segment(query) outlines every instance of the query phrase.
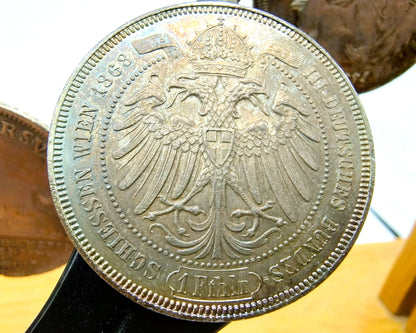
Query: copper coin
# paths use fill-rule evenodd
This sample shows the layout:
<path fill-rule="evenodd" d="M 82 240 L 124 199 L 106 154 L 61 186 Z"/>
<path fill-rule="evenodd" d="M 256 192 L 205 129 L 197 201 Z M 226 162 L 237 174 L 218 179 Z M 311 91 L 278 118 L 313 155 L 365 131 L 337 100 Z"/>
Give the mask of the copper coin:
<path fill-rule="evenodd" d="M 76 247 L 87 261 L 108 283 L 133 300 L 150 308 L 176 317 L 205 321 L 222 321 L 255 316 L 281 307 L 301 297 L 325 280 L 345 256 L 356 238 L 366 215 L 372 190 L 374 160 L 370 130 L 355 92 L 342 70 L 310 37 L 269 14 L 229 4 L 207 2 L 169 7 L 132 20 L 110 35 L 91 51 L 69 79 L 56 108 L 51 128 L 48 164 L 53 198 L 65 227 Z"/>
<path fill-rule="evenodd" d="M 271 12 L 293 23 L 307 33 L 324 47 L 334 58 L 345 71 L 358 92 L 364 92 L 378 87 L 397 77 L 413 65 L 416 61 L 416 12 L 415 1 L 409 0 L 321 0 L 291 1 L 271 0 L 257 3 L 258 7 Z M 282 5 L 287 10 L 281 10 Z"/>
<path fill-rule="evenodd" d="M 15 276 L 27 275 L 39 273 L 52 269 L 66 262 L 72 250 L 72 246 L 61 225 L 51 198 L 47 176 L 46 153 L 48 133 L 47 129 L 33 120 L 14 111 L 7 107 L 0 105 L 0 177 L 1 181 L 0 190 L 0 274 Z"/>
<path fill-rule="evenodd" d="M 302 2 L 291 0 L 253 0 L 253 7 L 264 10 L 277 16 L 292 24 L 296 24 L 297 20 L 298 20 L 299 12 L 302 11 L 306 3 L 307 2 Z"/>

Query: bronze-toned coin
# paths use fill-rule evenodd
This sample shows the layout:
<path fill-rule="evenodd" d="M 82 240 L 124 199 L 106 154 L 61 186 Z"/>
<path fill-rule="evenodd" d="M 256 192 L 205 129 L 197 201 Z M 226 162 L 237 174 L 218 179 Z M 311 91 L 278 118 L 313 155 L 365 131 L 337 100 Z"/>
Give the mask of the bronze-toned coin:
<path fill-rule="evenodd" d="M 374 161 L 371 136 L 363 110 L 352 87 L 342 70 L 312 39 L 271 15 L 233 5 L 208 2 L 170 7 L 142 16 L 118 29 L 89 53 L 70 78 L 57 105 L 51 129 L 48 162 L 53 198 L 60 216 L 76 247 L 93 268 L 115 288 L 140 304 L 169 315 L 193 320 L 222 321 L 254 316 L 282 307 L 307 293 L 325 279 L 343 259 L 356 238 L 366 214 L 372 190 Z"/>
<path fill-rule="evenodd" d="M 299 12 L 302 11 L 308 0 L 299 1 L 295 0 L 253 0 L 253 7 L 264 10 L 277 16 L 292 24 L 296 24 L 299 16 Z"/>
<path fill-rule="evenodd" d="M 51 198 L 47 174 L 46 154 L 48 130 L 36 121 L 20 114 L 7 107 L 0 105 L 0 236 L 0 274 L 15 276 L 29 275 L 47 271 L 65 263 L 68 259 L 73 248 L 60 222 Z"/>
<path fill-rule="evenodd" d="M 287 6 L 287 1 L 275 0 L 257 2 L 258 7 L 271 12 L 295 24 L 321 44 L 334 58 L 341 66 L 347 74 L 358 92 L 364 92 L 378 87 L 397 77 L 413 65 L 416 61 L 416 10 L 415 1 L 409 0 L 319 0 L 293 1 Z M 282 6 L 289 9 L 285 11 L 281 10 Z"/>

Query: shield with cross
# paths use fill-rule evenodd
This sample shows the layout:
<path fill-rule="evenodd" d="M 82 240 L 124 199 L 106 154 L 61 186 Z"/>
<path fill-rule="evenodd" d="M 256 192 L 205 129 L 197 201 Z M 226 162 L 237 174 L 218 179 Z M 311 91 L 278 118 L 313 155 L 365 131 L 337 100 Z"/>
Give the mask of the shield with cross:
<path fill-rule="evenodd" d="M 207 128 L 204 132 L 204 141 L 206 148 L 207 153 L 211 160 L 217 167 L 223 165 L 229 156 L 232 150 L 234 139 L 234 129 L 214 128 Z"/>

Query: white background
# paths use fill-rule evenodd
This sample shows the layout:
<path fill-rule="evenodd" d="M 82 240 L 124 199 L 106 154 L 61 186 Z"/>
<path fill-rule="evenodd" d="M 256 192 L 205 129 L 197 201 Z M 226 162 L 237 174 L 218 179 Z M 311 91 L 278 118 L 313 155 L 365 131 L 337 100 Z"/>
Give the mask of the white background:
<path fill-rule="evenodd" d="M 172 0 L 146 1 L 101 1 L 83 0 L 63 1 L 41 0 L 37 1 L 25 0 L 8 1 L 0 0 L 0 101 L 35 117 L 44 123 L 49 125 L 57 101 L 66 81 L 82 58 L 103 38 L 124 23 L 146 12 L 177 2 Z M 375 143 L 376 155 L 376 183 L 372 207 L 404 237 L 408 234 L 416 218 L 416 174 L 415 170 L 416 152 L 416 65 L 392 82 L 371 92 L 360 96 L 370 122 Z M 358 240 L 362 242 L 372 242 L 389 240 L 393 238 L 371 213 Z M 244 1 L 245 5 L 251 1 Z"/>

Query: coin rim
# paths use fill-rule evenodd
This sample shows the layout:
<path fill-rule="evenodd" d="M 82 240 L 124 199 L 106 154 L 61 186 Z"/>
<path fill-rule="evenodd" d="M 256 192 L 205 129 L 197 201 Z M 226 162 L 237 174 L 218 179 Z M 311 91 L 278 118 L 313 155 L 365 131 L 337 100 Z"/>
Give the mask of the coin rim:
<path fill-rule="evenodd" d="M 4 113 L 8 114 L 10 118 L 16 120 L 23 125 L 30 126 L 41 135 L 46 138 L 48 137 L 48 126 L 39 120 L 35 117 L 16 108 L 10 106 L 0 101 L 0 112 L 4 110 Z"/>
<path fill-rule="evenodd" d="M 217 2 L 202 2 L 164 7 L 140 16 L 128 22 L 107 36 L 90 51 L 77 67 L 67 82 L 56 106 L 50 132 L 48 148 L 48 172 L 52 196 L 59 216 L 74 245 L 90 266 L 109 284 L 123 294 L 138 303 L 158 312 L 183 319 L 216 322 L 247 318 L 275 310 L 294 301 L 312 290 L 327 278 L 337 267 L 351 248 L 361 229 L 369 209 L 374 181 L 375 162 L 372 136 L 364 110 L 352 85 L 342 70 L 322 47 L 299 29 L 288 23 L 268 13 L 252 8 Z M 229 15 L 251 16 L 250 19 L 264 25 L 283 26 L 282 33 L 297 35 L 306 42 L 309 49 L 314 48 L 311 52 L 318 51 L 316 55 L 324 67 L 331 66 L 331 74 L 338 73 L 349 89 L 342 92 L 345 97 L 352 96 L 354 104 L 350 106 L 357 131 L 359 141 L 361 170 L 357 192 L 357 200 L 351 212 L 350 218 L 336 247 L 328 258 L 323 258 L 323 264 L 313 272 L 303 281 L 282 293 L 254 302 L 231 306 L 220 304 L 208 306 L 199 305 L 197 301 L 193 302 L 178 301 L 159 294 L 135 284 L 109 265 L 107 261 L 94 249 L 85 236 L 73 212 L 65 184 L 62 151 L 55 148 L 63 144 L 54 141 L 58 139 L 62 141 L 72 104 L 83 82 L 91 71 L 112 48 L 129 35 L 168 17 L 168 12 L 173 15 L 180 15 L 204 13 L 204 9 L 209 13 Z"/>

